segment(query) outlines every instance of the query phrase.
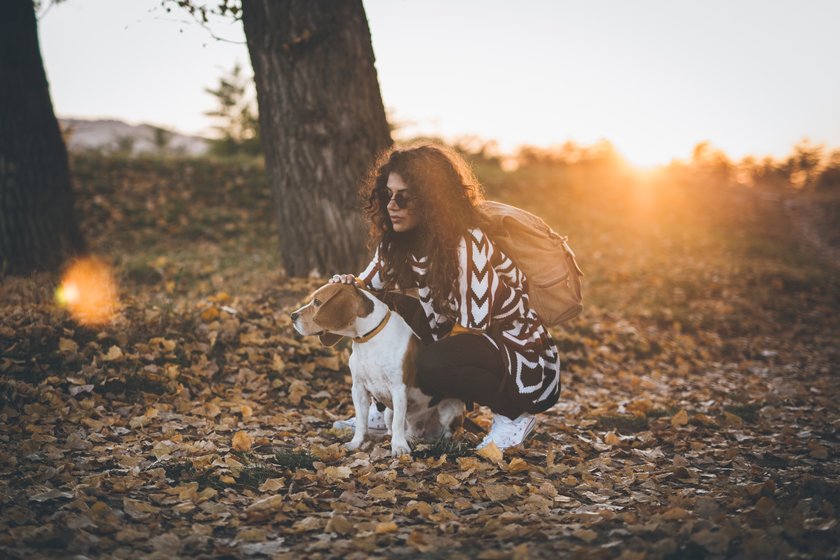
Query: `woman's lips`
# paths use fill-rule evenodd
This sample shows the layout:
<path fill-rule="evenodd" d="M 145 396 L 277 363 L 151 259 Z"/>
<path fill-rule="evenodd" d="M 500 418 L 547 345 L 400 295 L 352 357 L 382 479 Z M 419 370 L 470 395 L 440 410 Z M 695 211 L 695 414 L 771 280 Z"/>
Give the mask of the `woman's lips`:
<path fill-rule="evenodd" d="M 403 220 L 403 217 L 397 216 L 390 216 L 391 221 L 394 222 L 398 222 Z"/>

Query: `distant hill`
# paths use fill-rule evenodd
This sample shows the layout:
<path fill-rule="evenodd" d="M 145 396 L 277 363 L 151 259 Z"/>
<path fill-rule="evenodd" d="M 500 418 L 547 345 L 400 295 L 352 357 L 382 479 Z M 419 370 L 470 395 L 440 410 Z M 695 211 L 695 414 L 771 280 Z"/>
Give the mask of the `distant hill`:
<path fill-rule="evenodd" d="M 114 119 L 92 120 L 69 118 L 60 118 L 59 122 L 65 136 L 68 150 L 76 152 L 90 149 L 128 152 L 132 154 L 153 153 L 160 151 L 155 140 L 157 127 L 147 124 L 133 125 Z M 186 135 L 167 129 L 164 141 L 164 152 L 177 153 L 196 156 L 205 154 L 209 146 L 208 140 L 202 137 Z"/>

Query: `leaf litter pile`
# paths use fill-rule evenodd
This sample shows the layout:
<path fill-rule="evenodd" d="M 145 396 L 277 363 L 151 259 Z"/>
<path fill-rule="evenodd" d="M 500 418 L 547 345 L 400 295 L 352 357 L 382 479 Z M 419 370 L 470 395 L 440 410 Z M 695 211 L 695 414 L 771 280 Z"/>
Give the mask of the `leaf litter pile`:
<path fill-rule="evenodd" d="M 540 211 L 557 230 L 568 234 L 587 275 L 585 315 L 553 333 L 564 360 L 561 401 L 540 419 L 535 434 L 521 450 L 473 452 L 492 416 L 479 407 L 452 442 L 418 442 L 411 457 L 390 458 L 387 436 L 351 453 L 342 447 L 352 434 L 332 429 L 333 421 L 352 415 L 347 344 L 331 350 L 293 333 L 288 316 L 323 280 L 284 278 L 278 271 L 269 196 L 258 165 L 76 160 L 79 213 L 88 238 L 117 267 L 121 309 L 110 325 L 82 327 L 52 300 L 59 277 L 44 275 L 4 280 L 0 292 L 0 553 L 5 557 L 98 557 L 362 558 L 373 557 L 508 558 L 819 558 L 840 556 L 840 457 L 838 445 L 838 272 L 786 234 L 781 210 L 743 192 L 675 186 L 626 203 L 612 195 L 520 190 L 512 172 L 507 200 Z"/>

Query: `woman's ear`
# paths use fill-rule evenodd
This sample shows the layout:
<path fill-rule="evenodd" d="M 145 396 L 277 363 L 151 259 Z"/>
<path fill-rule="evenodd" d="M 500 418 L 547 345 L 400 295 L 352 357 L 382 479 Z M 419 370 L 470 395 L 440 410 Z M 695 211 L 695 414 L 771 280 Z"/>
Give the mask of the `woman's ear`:
<path fill-rule="evenodd" d="M 326 333 L 319 335 L 320 342 L 325 346 L 331 347 L 336 345 L 344 336 L 333 333 Z"/>

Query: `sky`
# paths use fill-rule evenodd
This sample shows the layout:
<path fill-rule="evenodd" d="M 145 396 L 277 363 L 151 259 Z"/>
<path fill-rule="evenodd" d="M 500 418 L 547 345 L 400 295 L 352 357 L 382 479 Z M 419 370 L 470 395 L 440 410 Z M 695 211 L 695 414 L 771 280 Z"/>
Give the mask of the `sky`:
<path fill-rule="evenodd" d="M 840 148 L 840 33 L 840 2 L 833 0 L 705 0 L 701 2 L 677 0 L 545 0 L 364 0 L 384 105 L 404 128 L 400 134 L 431 134 L 451 140 L 463 135 L 495 140 L 502 151 L 511 154 L 521 143 L 546 147 L 572 141 L 586 146 L 606 138 L 632 163 L 650 165 L 688 158 L 694 145 L 706 140 L 736 159 L 749 154 L 783 157 L 801 139 Z M 70 0 L 50 8 L 39 20 L 41 46 L 56 112 L 61 117 L 110 118 L 168 126 L 187 133 L 210 134 L 211 120 L 203 114 L 214 107 L 214 99 L 204 91 L 238 62 L 251 71 L 241 23 L 217 22 L 211 28 L 220 41 L 178 9 L 167 14 L 158 0 Z"/>

